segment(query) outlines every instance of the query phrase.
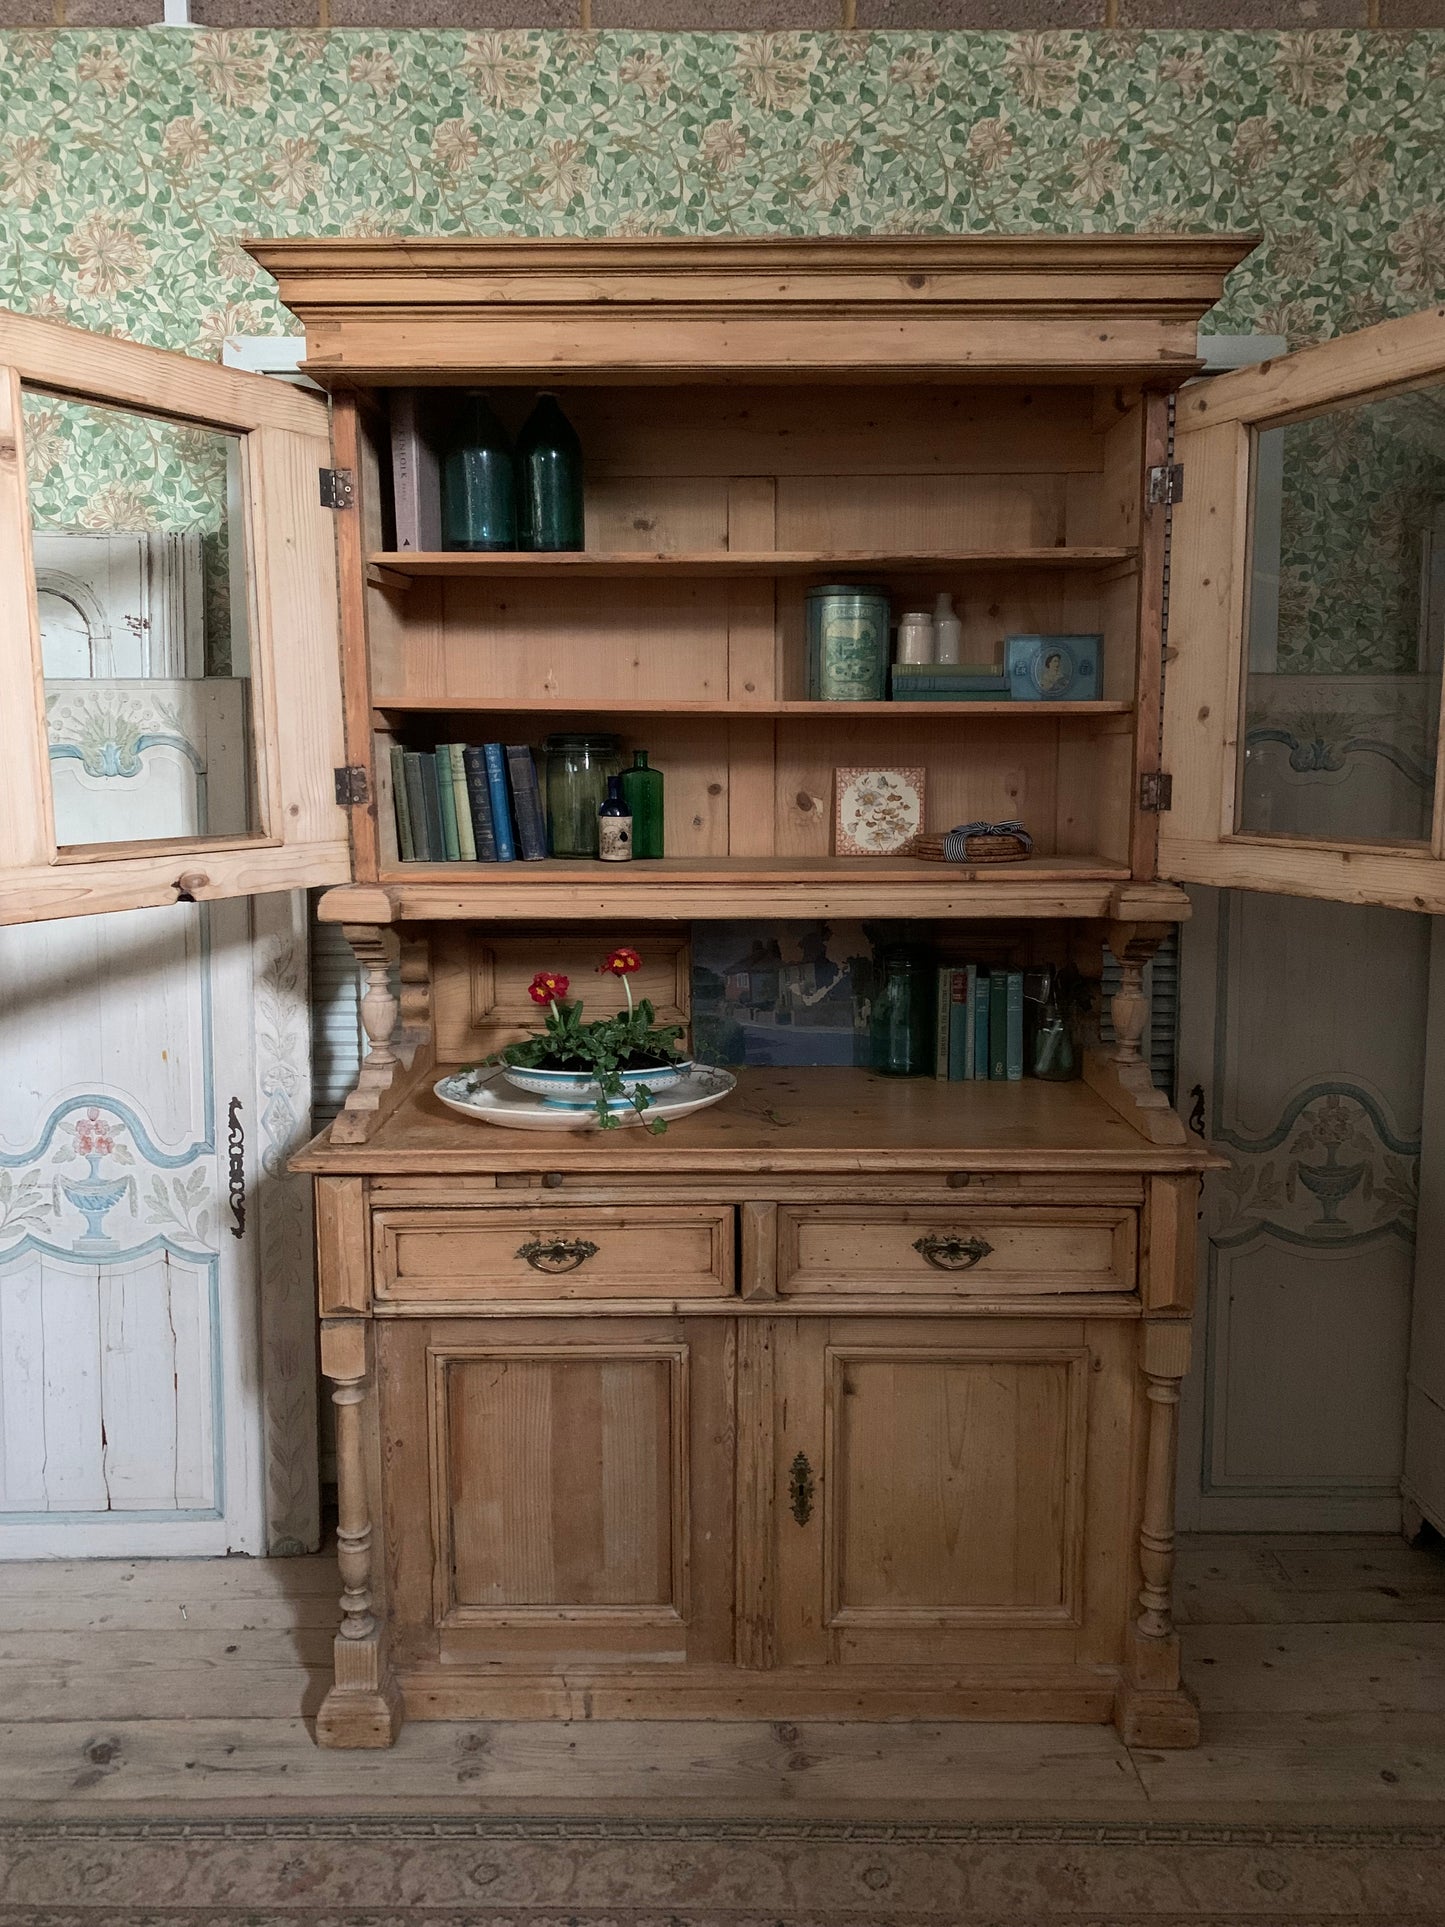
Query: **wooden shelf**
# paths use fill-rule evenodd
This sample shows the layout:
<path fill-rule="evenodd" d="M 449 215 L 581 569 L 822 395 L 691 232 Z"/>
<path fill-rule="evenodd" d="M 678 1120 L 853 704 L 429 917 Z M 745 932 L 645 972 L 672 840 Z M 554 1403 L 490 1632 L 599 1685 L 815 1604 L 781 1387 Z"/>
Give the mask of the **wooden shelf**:
<path fill-rule="evenodd" d="M 958 570 L 1033 569 L 1101 569 L 1138 559 L 1133 547 L 1057 546 L 1044 548 L 894 552 L 831 552 L 739 551 L 687 552 L 603 551 L 471 553 L 376 552 L 367 559 L 373 578 L 383 586 L 406 587 L 411 580 L 433 577 L 527 579 L 566 576 L 589 579 L 659 576 L 732 577 L 830 576 L 867 574 L 942 573 Z"/>
<path fill-rule="evenodd" d="M 857 720 L 950 717 L 1039 721 L 1058 716 L 1078 718 L 1129 716 L 1133 703 L 1119 701 L 1037 702 L 1004 700 L 941 702 L 838 702 L 796 701 L 739 703 L 726 700 L 606 697 L 591 699 L 568 699 L 559 694 L 537 698 L 444 696 L 436 698 L 373 696 L 374 715 L 382 722 L 400 713 L 541 715 L 546 716 L 666 716 L 797 717 L 851 722 Z"/>

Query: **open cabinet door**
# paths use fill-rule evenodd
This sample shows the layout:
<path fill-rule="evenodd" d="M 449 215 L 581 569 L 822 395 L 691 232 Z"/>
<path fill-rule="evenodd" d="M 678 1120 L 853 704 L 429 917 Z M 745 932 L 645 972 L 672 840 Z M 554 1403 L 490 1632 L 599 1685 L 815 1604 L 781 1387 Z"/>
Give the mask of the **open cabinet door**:
<path fill-rule="evenodd" d="M 1175 457 L 1182 471 L 1182 498 L 1174 508 L 1162 764 L 1172 779 L 1172 800 L 1160 822 L 1159 871 L 1172 880 L 1445 912 L 1445 850 L 1438 751 L 1445 620 L 1445 310 L 1435 308 L 1188 387 L 1179 396 Z"/>
<path fill-rule="evenodd" d="M 0 671 L 4 692 L 0 762 L 0 924 L 346 882 L 350 873 L 347 818 L 336 797 L 335 770 L 344 763 L 334 512 L 322 504 L 317 472 L 331 465 L 327 403 L 317 395 L 184 357 L 0 311 Z M 122 577 L 135 618 L 113 625 L 104 616 Z"/>

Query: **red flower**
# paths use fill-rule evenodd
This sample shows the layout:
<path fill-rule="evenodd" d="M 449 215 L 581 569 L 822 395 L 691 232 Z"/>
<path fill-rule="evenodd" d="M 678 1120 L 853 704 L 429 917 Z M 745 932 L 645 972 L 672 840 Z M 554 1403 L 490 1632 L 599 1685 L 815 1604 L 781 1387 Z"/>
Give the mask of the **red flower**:
<path fill-rule="evenodd" d="M 566 998 L 569 986 L 569 978 L 549 971 L 537 973 L 528 988 L 528 994 L 537 1005 L 542 1006 Z"/>
<path fill-rule="evenodd" d="M 622 945 L 610 953 L 598 967 L 599 974 L 610 973 L 622 978 L 641 969 L 641 958 L 635 950 Z"/>

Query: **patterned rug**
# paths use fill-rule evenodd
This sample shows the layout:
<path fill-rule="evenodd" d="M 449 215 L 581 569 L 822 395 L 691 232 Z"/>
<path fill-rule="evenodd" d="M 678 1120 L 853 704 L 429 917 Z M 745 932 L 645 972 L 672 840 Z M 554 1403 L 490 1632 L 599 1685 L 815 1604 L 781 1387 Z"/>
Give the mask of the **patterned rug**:
<path fill-rule="evenodd" d="M 919 1825 L 851 1822 L 592 1820 L 446 1817 L 434 1819 L 97 1820 L 0 1823 L 0 1925 L 22 1927 L 1064 1927 L 1445 1927 L 1445 1826 L 1264 1826 L 1154 1822 Z"/>

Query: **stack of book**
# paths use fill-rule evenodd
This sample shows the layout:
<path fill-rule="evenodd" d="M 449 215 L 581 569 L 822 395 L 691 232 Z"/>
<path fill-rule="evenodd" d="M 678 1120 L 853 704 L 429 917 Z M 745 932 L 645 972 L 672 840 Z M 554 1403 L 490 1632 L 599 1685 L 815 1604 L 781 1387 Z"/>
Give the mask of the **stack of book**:
<path fill-rule="evenodd" d="M 945 965 L 939 967 L 935 1076 L 953 1081 L 974 1080 L 1019 1081 L 1024 1075 L 1024 1016 L 1023 971 L 1017 970 Z"/>
<path fill-rule="evenodd" d="M 1009 678 L 994 664 L 895 663 L 891 672 L 892 700 L 944 702 L 1009 700 L 1010 695 Z"/>
<path fill-rule="evenodd" d="M 547 839 L 535 761 L 528 745 L 440 743 L 433 752 L 391 747 L 392 785 L 399 855 L 403 861 L 446 862 L 537 860 L 547 855 Z"/>

